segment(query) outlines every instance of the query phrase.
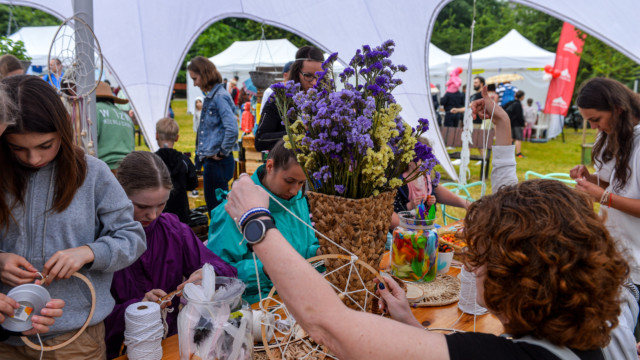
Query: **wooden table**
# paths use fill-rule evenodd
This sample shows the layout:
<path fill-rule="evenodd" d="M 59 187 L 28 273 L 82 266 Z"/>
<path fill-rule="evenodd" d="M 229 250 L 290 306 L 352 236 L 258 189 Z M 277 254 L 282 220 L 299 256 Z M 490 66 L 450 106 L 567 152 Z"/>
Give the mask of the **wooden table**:
<path fill-rule="evenodd" d="M 425 307 L 412 309 L 415 316 L 425 327 L 432 328 L 449 328 L 460 318 L 454 326 L 455 329 L 470 332 L 474 331 L 474 316 L 465 314 L 460 317 L 462 313 L 458 308 L 456 303 L 447 306 L 435 307 Z M 490 314 L 476 316 L 475 331 L 478 332 L 489 333 L 499 335 L 504 332 L 502 325 L 496 317 Z M 162 341 L 163 353 L 163 360 L 176 360 L 180 359 L 179 352 L 178 335 L 174 335 Z M 460 271 L 460 269 L 452 267 L 448 274 L 455 277 Z M 127 360 L 127 356 L 125 355 L 115 360 Z"/>

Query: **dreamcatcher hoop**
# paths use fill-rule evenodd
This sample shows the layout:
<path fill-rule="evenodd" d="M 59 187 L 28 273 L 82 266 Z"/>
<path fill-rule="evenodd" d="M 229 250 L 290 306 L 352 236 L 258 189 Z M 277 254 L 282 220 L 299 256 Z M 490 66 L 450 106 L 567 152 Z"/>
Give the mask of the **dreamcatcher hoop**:
<path fill-rule="evenodd" d="M 59 60 L 62 66 L 66 71 L 65 75 L 61 76 L 56 87 L 61 96 L 68 98 L 80 98 L 89 96 L 94 92 L 98 85 L 96 80 L 92 87 L 79 94 L 76 91 L 77 80 L 82 76 L 88 76 L 92 74 L 93 78 L 98 81 L 102 78 L 103 70 L 102 52 L 99 43 L 95 34 L 89 25 L 83 20 L 77 16 L 73 16 L 65 19 L 56 32 L 53 39 L 49 50 L 48 59 L 48 65 L 54 59 Z M 94 58 L 93 66 L 89 66 L 85 60 L 90 56 Z M 90 55 L 84 52 L 85 47 L 90 50 L 86 52 L 93 52 Z M 76 48 L 78 43 L 84 46 L 81 49 Z M 82 27 L 82 31 L 77 31 Z M 83 52 L 78 54 L 79 50 Z"/>
<path fill-rule="evenodd" d="M 290 354 L 286 351 L 291 351 L 291 345 L 300 344 L 304 347 L 311 350 L 304 354 L 304 358 L 311 358 L 315 353 L 318 360 L 327 358 L 338 359 L 334 356 L 327 353 L 328 349 L 324 346 L 317 344 L 311 342 L 308 335 L 294 319 L 288 333 L 281 332 L 277 329 L 273 329 L 281 334 L 281 339 L 274 333 L 272 340 L 276 341 L 273 345 L 267 341 L 269 332 L 268 325 L 262 324 L 261 329 L 262 334 L 263 348 L 267 356 L 270 360 L 297 358 L 294 354 Z M 333 271 L 323 275 L 325 279 L 333 272 L 338 271 L 347 266 L 351 267 L 350 271 L 355 269 L 356 274 L 361 280 L 362 289 L 354 291 L 348 291 L 349 283 L 348 281 L 345 289 L 341 289 L 330 282 L 328 283 L 338 292 L 338 296 L 342 299 L 349 296 L 349 294 L 362 291 L 370 292 L 366 287 L 365 283 L 359 273 L 356 265 L 371 273 L 382 282 L 384 282 L 383 278 L 377 270 L 365 262 L 352 256 L 339 254 L 328 254 L 316 256 L 306 260 L 311 264 L 329 259 L 343 260 L 348 262 Z M 277 288 L 272 287 L 267 297 L 260 302 L 260 310 L 264 313 L 274 313 L 277 311 L 284 311 L 288 318 L 294 318 L 288 312 L 284 303 L 278 301 L 273 298 Z M 365 300 L 364 308 L 362 310 L 366 309 L 367 301 Z M 376 296 L 372 294 L 372 301 Z M 274 308 L 272 302 L 277 305 Z M 352 299 L 354 303 L 358 302 Z"/>
<path fill-rule="evenodd" d="M 96 115 L 90 111 L 91 94 L 96 90 L 103 73 L 103 59 L 100 45 L 91 27 L 83 20 L 75 15 L 64 20 L 58 29 L 51 43 L 48 56 L 48 65 L 55 59 L 62 67 L 59 80 L 51 82 L 59 94 L 63 97 L 67 110 L 70 114 L 74 129 L 74 141 L 76 145 L 83 147 L 89 155 L 96 156 L 92 117 Z M 93 79 L 87 84 L 86 78 Z M 81 84 L 78 80 L 85 80 Z"/>

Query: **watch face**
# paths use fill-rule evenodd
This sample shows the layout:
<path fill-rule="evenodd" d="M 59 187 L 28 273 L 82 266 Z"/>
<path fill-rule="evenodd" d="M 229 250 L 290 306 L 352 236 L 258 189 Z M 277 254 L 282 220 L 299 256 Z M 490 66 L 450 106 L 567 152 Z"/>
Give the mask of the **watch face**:
<path fill-rule="evenodd" d="M 249 243 L 255 243 L 260 240 L 264 233 L 264 228 L 263 224 L 259 221 L 250 221 L 246 226 L 244 231 L 244 235 L 246 239 Z"/>

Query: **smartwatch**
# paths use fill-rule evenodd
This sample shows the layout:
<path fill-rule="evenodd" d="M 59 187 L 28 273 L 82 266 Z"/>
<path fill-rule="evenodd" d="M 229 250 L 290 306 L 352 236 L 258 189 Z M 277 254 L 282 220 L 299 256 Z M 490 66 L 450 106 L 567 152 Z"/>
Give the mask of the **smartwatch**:
<path fill-rule="evenodd" d="M 252 250 L 252 246 L 262 241 L 265 237 L 266 233 L 269 229 L 276 228 L 275 223 L 272 219 L 250 219 L 244 227 L 243 231 L 243 235 L 247 242 L 249 249 Z"/>

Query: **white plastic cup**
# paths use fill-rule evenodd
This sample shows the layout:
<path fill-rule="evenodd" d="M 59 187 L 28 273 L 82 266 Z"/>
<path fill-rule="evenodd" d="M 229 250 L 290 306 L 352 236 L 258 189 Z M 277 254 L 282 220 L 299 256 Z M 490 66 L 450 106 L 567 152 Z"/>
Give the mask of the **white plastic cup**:
<path fill-rule="evenodd" d="M 437 274 L 439 275 L 448 273 L 450 266 L 451 265 L 454 253 L 453 251 L 449 252 L 439 252 L 438 257 L 438 269 Z"/>

